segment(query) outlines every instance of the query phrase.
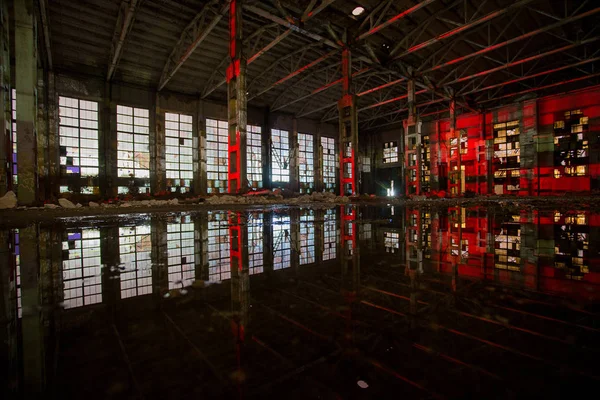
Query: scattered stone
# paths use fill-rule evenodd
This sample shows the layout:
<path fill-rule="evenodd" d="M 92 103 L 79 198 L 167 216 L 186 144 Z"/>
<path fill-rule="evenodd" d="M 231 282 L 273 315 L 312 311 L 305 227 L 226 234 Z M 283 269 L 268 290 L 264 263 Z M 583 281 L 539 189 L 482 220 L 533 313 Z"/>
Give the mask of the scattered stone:
<path fill-rule="evenodd" d="M 5 195 L 0 198 L 0 209 L 8 209 L 15 208 L 17 205 L 17 198 L 14 192 L 10 191 L 8 191 Z"/>
<path fill-rule="evenodd" d="M 60 198 L 58 201 L 60 206 L 64 208 L 76 208 L 75 204 L 69 200 L 64 198 Z"/>
<path fill-rule="evenodd" d="M 88 202 L 89 207 L 94 208 L 96 208 L 100 206 L 101 205 L 95 202 L 90 201 L 89 204 Z"/>
<path fill-rule="evenodd" d="M 129 202 L 124 202 L 126 203 L 123 203 L 119 206 L 123 208 L 128 208 L 133 206 L 133 204 Z"/>
<path fill-rule="evenodd" d="M 78 203 L 74 206 L 77 208 L 79 208 L 83 207 L 82 204 Z"/>
<path fill-rule="evenodd" d="M 168 203 L 170 205 L 177 205 L 179 204 L 179 200 L 176 198 L 169 200 Z"/>
<path fill-rule="evenodd" d="M 59 205 L 48 203 L 50 204 L 46 204 L 45 203 L 44 208 L 51 209 L 55 209 L 59 208 Z"/>

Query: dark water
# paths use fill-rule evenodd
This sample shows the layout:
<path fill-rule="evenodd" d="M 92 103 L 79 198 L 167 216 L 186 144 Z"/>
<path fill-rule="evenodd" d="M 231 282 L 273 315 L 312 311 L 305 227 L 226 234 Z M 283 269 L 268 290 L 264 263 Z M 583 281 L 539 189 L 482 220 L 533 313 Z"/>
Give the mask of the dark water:
<path fill-rule="evenodd" d="M 500 207 L 440 208 L 381 208 L 345 206 L 328 209 L 272 209 L 251 211 L 148 214 L 48 221 L 0 231 L 3 299 L 3 365 L 8 366 L 1 378 L 8 397 L 79 399 L 166 398 L 288 398 L 294 399 L 399 398 L 556 398 L 595 393 L 600 379 L 599 241 L 600 215 L 586 211 L 542 210 Z"/>

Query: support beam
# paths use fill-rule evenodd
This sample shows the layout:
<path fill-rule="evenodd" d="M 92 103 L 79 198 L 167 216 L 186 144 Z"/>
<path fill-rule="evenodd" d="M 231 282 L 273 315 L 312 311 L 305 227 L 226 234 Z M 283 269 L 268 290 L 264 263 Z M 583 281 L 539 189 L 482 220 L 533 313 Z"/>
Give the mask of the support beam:
<path fill-rule="evenodd" d="M 0 196 L 2 196 L 9 190 L 13 190 L 13 171 L 12 128 L 12 113 L 11 106 L 12 102 L 11 89 L 11 59 L 10 54 L 11 50 L 10 27 L 10 16 L 7 2 L 0 2 L 0 50 L 0 86 Z"/>
<path fill-rule="evenodd" d="M 216 0 L 210 0 L 195 17 L 182 33 L 179 40 L 172 51 L 165 64 L 158 87 L 158 91 L 162 90 L 183 64 L 212 31 L 227 12 L 229 8 L 229 2 L 233 0 L 225 1 L 225 2 L 210 22 L 206 23 L 207 16 L 211 13 L 215 14 L 213 7 L 219 2 Z M 188 45 L 188 38 L 194 38 Z"/>
<path fill-rule="evenodd" d="M 418 117 L 416 109 L 416 95 L 420 93 L 415 91 L 415 84 L 414 80 L 408 80 L 408 92 L 406 96 L 407 100 L 408 118 L 404 122 L 404 152 L 403 156 L 405 180 L 405 189 L 406 195 L 421 195 L 421 124 Z"/>
<path fill-rule="evenodd" d="M 376 33 L 382 29 L 388 26 L 397 22 L 403 18 L 411 14 L 432 3 L 437 0 L 423 0 L 412 7 L 400 13 L 383 23 L 373 28 L 366 32 L 359 35 L 356 39 L 356 41 L 362 40 Z"/>
<path fill-rule="evenodd" d="M 20 205 L 33 206 L 37 199 L 37 157 L 36 124 L 37 115 L 35 95 L 35 91 L 37 84 L 37 59 L 36 48 L 34 8 L 33 0 L 23 0 L 15 2 L 14 8 L 15 22 L 15 70 L 17 94 L 16 102 L 17 116 L 17 150 L 19 186 L 18 191 L 18 201 Z"/>
<path fill-rule="evenodd" d="M 506 7 L 488 14 L 478 19 L 465 24 L 435 37 L 419 44 L 414 45 L 402 53 L 394 57 L 394 61 L 400 59 L 410 54 L 451 37 L 466 31 L 518 8 L 526 5 L 535 0 L 521 0 Z"/>
<path fill-rule="evenodd" d="M 112 42 L 110 60 L 106 80 L 110 82 L 119 62 L 126 39 L 134 23 L 136 13 L 139 9 L 142 0 L 122 0 L 118 15 Z M 40 5 L 45 1 L 47 0 L 41 0 Z"/>
<path fill-rule="evenodd" d="M 49 28 L 48 9 L 47 0 L 39 0 L 40 14 L 40 21 L 41 19 L 43 33 L 45 50 L 46 51 L 47 69 L 52 72 L 53 69 L 53 63 L 51 47 L 50 35 Z"/>
<path fill-rule="evenodd" d="M 418 75 L 423 75 L 446 67 L 492 51 L 520 41 L 551 30 L 561 26 L 595 14 L 600 12 L 600 7 L 596 8 L 576 16 L 568 17 L 561 21 L 533 31 L 527 33 L 497 44 L 485 47 L 473 53 L 453 59 L 425 70 L 418 72 Z"/>
<path fill-rule="evenodd" d="M 351 52 L 349 48 L 344 48 L 342 55 L 342 96 L 338 103 L 340 138 L 339 136 L 340 156 L 340 193 L 342 196 L 347 195 L 357 195 L 359 192 L 359 172 L 358 157 L 359 153 L 358 146 L 358 123 L 356 103 L 356 97 L 353 92 L 352 83 L 352 67 Z"/>
<path fill-rule="evenodd" d="M 242 6 L 243 0 L 232 0 L 229 4 L 229 21 L 230 43 L 229 47 L 230 63 L 226 74 L 228 86 L 228 125 L 229 129 L 228 154 L 228 193 L 237 193 L 248 189 L 246 161 L 247 156 L 246 147 L 247 112 L 246 73 L 246 61 L 243 52 Z"/>

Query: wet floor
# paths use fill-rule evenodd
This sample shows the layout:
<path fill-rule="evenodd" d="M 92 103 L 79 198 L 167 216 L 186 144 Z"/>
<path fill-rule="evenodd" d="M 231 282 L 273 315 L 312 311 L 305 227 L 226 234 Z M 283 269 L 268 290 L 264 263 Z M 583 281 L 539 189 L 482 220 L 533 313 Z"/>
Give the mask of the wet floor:
<path fill-rule="evenodd" d="M 10 397 L 31 398 L 39 394 L 61 399 L 206 398 L 367 399 L 402 398 L 555 398 L 594 393 L 600 379 L 597 359 L 600 354 L 600 214 L 587 211 L 542 210 L 501 207 L 394 207 L 340 206 L 333 208 L 307 209 L 295 208 L 122 215 L 47 221 L 0 230 L 3 298 L 3 364 L 10 366 L 0 378 Z"/>

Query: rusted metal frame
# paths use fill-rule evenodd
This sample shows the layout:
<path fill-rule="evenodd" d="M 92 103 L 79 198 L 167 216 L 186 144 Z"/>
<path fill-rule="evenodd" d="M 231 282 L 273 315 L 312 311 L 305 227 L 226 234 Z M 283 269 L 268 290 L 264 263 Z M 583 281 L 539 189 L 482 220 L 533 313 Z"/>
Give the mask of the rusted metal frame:
<path fill-rule="evenodd" d="M 291 95 L 296 100 L 300 95 L 296 92 L 294 92 L 291 90 L 300 85 L 309 79 L 314 78 L 314 76 L 319 76 L 323 73 L 325 76 L 325 81 L 329 82 L 333 79 L 329 77 L 330 73 L 329 71 L 334 68 L 339 72 L 339 63 L 336 62 L 316 70 L 312 73 L 314 74 L 306 75 L 301 79 L 300 79 L 284 87 L 271 104 L 272 110 L 273 111 L 280 109 L 274 106 L 287 95 Z M 332 78 L 338 74 L 335 71 L 332 75 Z"/>
<path fill-rule="evenodd" d="M 321 4 L 313 11 L 309 11 L 307 14 L 306 18 L 303 19 L 302 22 L 305 22 L 314 17 L 321 12 L 326 9 L 329 5 L 333 4 L 336 0 L 323 0 Z"/>
<path fill-rule="evenodd" d="M 309 4 L 303 13 L 301 17 L 302 22 L 303 21 L 306 20 L 306 19 L 308 15 L 313 9 L 316 4 L 317 0 L 311 0 Z"/>
<path fill-rule="evenodd" d="M 396 55 L 405 44 L 416 32 L 420 30 L 422 24 L 426 24 L 437 19 L 438 16 L 444 13 L 453 8 L 462 2 L 464 0 L 456 0 L 445 8 L 437 11 L 429 16 L 426 20 L 419 24 L 412 30 L 408 34 L 404 35 L 404 38 L 399 42 L 395 46 L 390 53 L 390 57 Z"/>
<path fill-rule="evenodd" d="M 49 28 L 48 9 L 47 0 L 39 0 L 40 13 L 40 17 L 44 39 L 44 43 L 46 54 L 46 58 L 48 70 L 53 71 L 53 63 L 51 47 L 50 33 Z M 119 12 L 121 15 L 121 10 L 123 6 L 127 1 L 123 0 L 122 6 Z M 138 0 L 131 0 L 133 5 Z M 109 70 L 110 72 L 110 65 Z M 113 59 L 113 57 L 110 58 Z"/>
<path fill-rule="evenodd" d="M 283 83 L 297 76 L 324 61 L 338 52 L 337 50 L 333 50 L 328 53 L 323 55 L 317 59 L 312 61 L 275 82 L 269 86 L 255 94 L 254 94 L 247 100 L 251 100 L 262 95 Z"/>
<path fill-rule="evenodd" d="M 439 53 L 444 52 L 442 56 L 439 57 L 439 60 L 443 60 L 447 55 L 450 51 L 452 51 L 455 45 L 461 41 L 459 40 L 454 40 L 447 46 L 441 47 L 429 56 L 426 60 L 422 62 L 420 67 L 417 68 L 417 73 L 423 70 L 423 68 L 431 62 L 433 66 L 434 64 L 435 66 L 435 59 Z"/>
<path fill-rule="evenodd" d="M 437 0 L 424 0 L 420 2 L 389 19 L 385 22 L 380 24 L 379 23 L 382 18 L 386 13 L 391 3 L 390 1 L 387 6 L 385 11 L 381 13 L 375 27 L 373 27 L 368 31 L 363 33 L 356 37 L 356 41 L 362 40 L 378 32 L 388 26 L 395 23 L 426 6 L 432 3 Z"/>
<path fill-rule="evenodd" d="M 469 20 L 469 22 L 474 20 L 475 18 L 480 12 L 486 4 L 487 4 L 488 0 L 482 0 L 474 13 Z M 469 2 L 470 4 L 472 3 L 470 2 Z"/>
<path fill-rule="evenodd" d="M 289 23 L 294 23 L 294 20 L 292 16 L 286 11 L 282 5 L 280 0 L 271 0 L 271 2 L 277 9 L 283 18 L 284 17 Z"/>
<path fill-rule="evenodd" d="M 362 129 L 369 130 L 379 128 L 381 127 L 399 123 L 408 117 L 408 109 L 409 108 L 406 107 L 387 113 L 377 117 L 366 120 L 363 120 L 363 122 L 368 122 L 367 126 Z M 433 112 L 427 113 L 419 113 L 419 118 L 423 118 L 432 115 L 442 112 L 446 112 L 448 110 L 445 106 Z M 420 104 L 417 104 L 417 108 L 425 107 L 425 109 L 434 104 L 439 103 L 443 101 L 443 99 L 439 99 Z M 394 119 L 388 121 L 382 124 L 375 125 L 375 121 L 380 119 L 386 116 L 395 116 Z"/>
<path fill-rule="evenodd" d="M 372 21 L 375 16 L 379 15 L 378 19 L 382 17 L 380 16 L 386 14 L 380 11 L 381 9 L 394 1 L 395 0 L 388 0 L 386 1 L 380 1 L 374 9 L 370 11 L 369 15 L 365 17 L 359 26 L 357 30 L 361 32 L 366 24 L 369 23 L 369 30 L 378 24 Z"/>
<path fill-rule="evenodd" d="M 168 58 L 163 69 L 157 90 L 162 90 L 179 69 L 197 48 L 212 31 L 228 11 L 228 6 L 231 0 L 226 1 L 216 13 L 210 23 L 206 24 L 203 23 L 208 13 L 215 13 L 214 7 L 218 1 L 213 0 L 205 4 L 200 12 L 194 18 L 183 31 L 177 43 Z M 189 38 L 192 38 L 191 42 L 185 47 Z"/>
<path fill-rule="evenodd" d="M 400 59 L 408 55 L 428 47 L 435 43 L 437 43 L 446 39 L 471 29 L 484 23 L 528 4 L 536 0 L 521 0 L 504 8 L 495 11 L 475 20 L 446 32 L 419 44 L 413 46 L 402 53 L 394 57 L 395 60 Z"/>

